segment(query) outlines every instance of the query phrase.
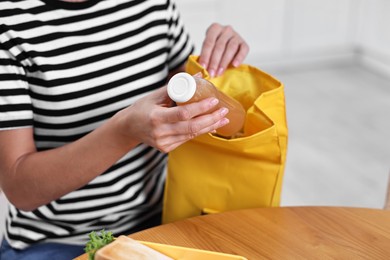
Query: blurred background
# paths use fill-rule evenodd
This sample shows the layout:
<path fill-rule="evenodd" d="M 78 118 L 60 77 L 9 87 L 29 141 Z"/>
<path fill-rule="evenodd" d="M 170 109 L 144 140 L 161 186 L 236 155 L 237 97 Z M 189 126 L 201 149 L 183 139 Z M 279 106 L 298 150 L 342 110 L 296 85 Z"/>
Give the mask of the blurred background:
<path fill-rule="evenodd" d="M 274 75 L 285 84 L 287 114 L 289 129 L 289 143 L 282 198 L 282 205 L 319 205 L 382 208 L 384 203 L 388 176 L 390 169 L 390 29 L 390 0 L 329 0 L 325 1 L 313 0 L 176 0 L 178 7 L 196 45 L 196 50 L 199 54 L 206 29 L 213 22 L 232 25 L 249 43 L 251 50 L 246 62 Z"/>
<path fill-rule="evenodd" d="M 199 53 L 206 29 L 213 22 L 232 25 L 249 43 L 251 50 L 246 62 L 274 75 L 285 84 L 288 125 L 289 123 L 289 143 L 282 197 L 282 206 L 309 205 L 319 205 L 382 208 L 384 201 L 390 165 L 390 20 L 390 0 L 272 0 L 176 0 L 187 27 L 196 45 L 196 52 Z M 0 210 L 0 222 L 4 219 L 4 205 Z M 0 206 L 4 204 L 4 196 L 0 194 Z"/>

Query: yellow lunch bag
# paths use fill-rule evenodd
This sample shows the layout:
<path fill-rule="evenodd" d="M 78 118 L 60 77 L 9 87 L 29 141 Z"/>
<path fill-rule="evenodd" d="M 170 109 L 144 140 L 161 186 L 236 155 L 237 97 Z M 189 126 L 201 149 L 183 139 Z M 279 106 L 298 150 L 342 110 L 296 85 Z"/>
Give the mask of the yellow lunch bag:
<path fill-rule="evenodd" d="M 208 72 L 198 64 L 196 56 L 191 56 L 187 63 L 186 71 L 192 75 L 200 72 L 220 90 L 239 101 L 244 107 L 247 112 L 242 138 L 227 139 L 209 134 L 205 134 L 187 142 L 169 153 L 163 207 L 163 224 L 203 214 L 247 208 L 279 206 L 286 157 L 288 132 L 286 118 L 284 88 L 281 82 L 264 72 L 250 65 L 242 65 L 236 68 L 230 67 L 222 76 L 210 78 Z"/>

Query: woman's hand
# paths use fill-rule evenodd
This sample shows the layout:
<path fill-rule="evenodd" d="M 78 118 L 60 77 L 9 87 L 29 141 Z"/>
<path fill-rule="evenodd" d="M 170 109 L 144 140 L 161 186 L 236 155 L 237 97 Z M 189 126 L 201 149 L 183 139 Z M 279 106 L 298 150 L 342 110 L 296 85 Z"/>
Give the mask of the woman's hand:
<path fill-rule="evenodd" d="M 211 77 L 218 76 L 222 74 L 230 64 L 235 67 L 239 66 L 242 63 L 249 51 L 249 46 L 237 32 L 235 32 L 231 26 L 225 26 L 215 23 L 208 28 L 199 59 L 199 63 L 208 71 Z"/>
<path fill-rule="evenodd" d="M 228 123 L 228 119 L 224 118 L 228 111 L 226 108 L 219 109 L 211 113 L 204 114 L 218 104 L 218 100 L 214 98 L 208 98 L 199 102 L 189 104 L 181 106 L 171 107 L 172 103 L 167 94 L 166 86 L 165 86 L 140 99 L 131 106 L 117 114 L 122 116 L 121 127 L 122 133 L 129 138 L 138 140 L 140 143 L 144 143 L 154 147 L 163 152 L 169 152 L 185 142 L 199 135 L 210 132 Z"/>

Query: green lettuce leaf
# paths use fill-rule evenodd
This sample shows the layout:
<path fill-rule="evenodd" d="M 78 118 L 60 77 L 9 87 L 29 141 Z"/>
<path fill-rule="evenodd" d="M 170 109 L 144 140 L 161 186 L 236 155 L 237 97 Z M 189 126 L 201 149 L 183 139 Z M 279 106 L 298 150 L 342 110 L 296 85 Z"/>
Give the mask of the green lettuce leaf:
<path fill-rule="evenodd" d="M 89 240 L 86 244 L 85 249 L 84 247 L 85 252 L 89 254 L 89 260 L 94 260 L 94 257 L 97 250 L 114 241 L 114 238 L 112 232 L 106 232 L 104 229 L 99 232 L 92 231 L 88 236 L 89 236 Z"/>

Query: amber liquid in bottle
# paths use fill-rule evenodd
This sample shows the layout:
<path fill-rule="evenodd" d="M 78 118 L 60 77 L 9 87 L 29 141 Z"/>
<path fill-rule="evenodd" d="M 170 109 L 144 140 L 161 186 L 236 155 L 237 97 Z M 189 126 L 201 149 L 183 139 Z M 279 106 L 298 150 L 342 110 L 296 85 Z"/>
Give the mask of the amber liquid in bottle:
<path fill-rule="evenodd" d="M 209 97 L 215 97 L 220 101 L 217 105 L 211 112 L 223 107 L 226 107 L 229 111 L 226 116 L 229 120 L 228 124 L 220 128 L 216 129 L 217 135 L 227 138 L 234 138 L 242 131 L 245 120 L 246 112 L 242 105 L 238 101 L 231 97 L 220 91 L 208 80 L 198 77 L 194 77 L 187 73 L 178 73 L 168 82 L 168 93 L 172 100 L 181 105 L 199 101 Z"/>

